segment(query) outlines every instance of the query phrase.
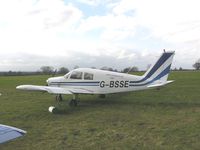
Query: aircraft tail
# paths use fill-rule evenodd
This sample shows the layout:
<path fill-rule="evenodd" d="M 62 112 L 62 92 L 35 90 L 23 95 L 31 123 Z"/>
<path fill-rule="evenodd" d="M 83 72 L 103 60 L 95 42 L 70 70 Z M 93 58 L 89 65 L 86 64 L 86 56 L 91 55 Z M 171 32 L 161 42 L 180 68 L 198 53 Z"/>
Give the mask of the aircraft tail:
<path fill-rule="evenodd" d="M 132 82 L 133 83 L 135 83 L 137 85 L 165 85 L 170 82 L 167 81 L 167 80 L 170 70 L 172 62 L 175 53 L 174 51 L 172 52 L 164 52 L 156 62 L 154 65 L 152 65 L 142 77 L 140 80 Z"/>

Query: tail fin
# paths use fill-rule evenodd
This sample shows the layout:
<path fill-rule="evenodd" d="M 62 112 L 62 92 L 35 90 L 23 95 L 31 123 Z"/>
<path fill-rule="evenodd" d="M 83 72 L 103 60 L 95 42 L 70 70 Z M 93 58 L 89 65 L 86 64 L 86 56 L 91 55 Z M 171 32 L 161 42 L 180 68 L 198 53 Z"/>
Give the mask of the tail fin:
<path fill-rule="evenodd" d="M 164 52 L 156 62 L 154 65 L 152 65 L 142 77 L 141 80 L 135 81 L 131 83 L 137 83 L 141 85 L 148 85 L 146 84 L 156 83 L 158 80 L 160 84 L 162 82 L 163 83 L 167 82 L 167 80 L 170 70 L 172 62 L 175 52 Z"/>

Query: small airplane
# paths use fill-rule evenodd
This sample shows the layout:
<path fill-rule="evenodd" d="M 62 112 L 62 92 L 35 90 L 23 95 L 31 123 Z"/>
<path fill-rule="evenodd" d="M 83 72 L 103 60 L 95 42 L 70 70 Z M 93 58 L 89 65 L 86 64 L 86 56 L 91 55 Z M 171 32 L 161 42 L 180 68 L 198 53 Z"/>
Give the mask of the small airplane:
<path fill-rule="evenodd" d="M 0 124 L 0 144 L 11 140 L 25 135 L 26 133 L 26 131 L 13 127 L 5 125 Z"/>
<path fill-rule="evenodd" d="M 77 106 L 78 95 L 83 94 L 97 94 L 103 98 L 106 94 L 135 91 L 144 90 L 152 88 L 159 88 L 173 82 L 174 81 L 167 81 L 171 66 L 172 62 L 175 52 L 168 52 L 164 51 L 157 61 L 149 68 L 145 74 L 141 76 L 128 74 L 95 69 L 85 68 L 79 68 L 71 71 L 65 75 L 60 77 L 52 77 L 46 80 L 48 86 L 26 85 L 21 85 L 16 87 L 16 89 L 32 91 L 38 91 L 47 92 L 51 94 L 56 94 L 56 100 L 61 102 L 63 94 L 69 94 L 73 95 L 73 97 L 69 104 L 72 106 Z M 51 113 L 55 109 L 56 108 L 52 106 L 48 108 Z"/>

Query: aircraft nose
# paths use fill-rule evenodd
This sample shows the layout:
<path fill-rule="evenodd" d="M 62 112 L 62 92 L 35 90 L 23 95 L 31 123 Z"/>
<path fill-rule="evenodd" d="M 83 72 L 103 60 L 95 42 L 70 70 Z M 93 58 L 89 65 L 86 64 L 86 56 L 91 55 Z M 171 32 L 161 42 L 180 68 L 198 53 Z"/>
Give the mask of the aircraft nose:
<path fill-rule="evenodd" d="M 50 83 L 50 79 L 47 79 L 46 82 L 48 86 Z"/>
<path fill-rule="evenodd" d="M 48 85 L 49 85 L 53 82 L 55 82 L 55 78 L 49 78 L 46 80 L 47 84 Z"/>

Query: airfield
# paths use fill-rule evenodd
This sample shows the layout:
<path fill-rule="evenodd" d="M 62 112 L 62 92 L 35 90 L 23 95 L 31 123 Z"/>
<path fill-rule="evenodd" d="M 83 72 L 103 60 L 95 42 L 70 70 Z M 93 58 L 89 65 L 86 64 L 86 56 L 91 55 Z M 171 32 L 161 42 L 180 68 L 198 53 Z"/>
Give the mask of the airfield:
<path fill-rule="evenodd" d="M 78 107 L 69 108 L 68 103 L 72 96 L 64 96 L 64 100 L 59 105 L 55 100 L 55 96 L 47 93 L 16 91 L 15 86 L 22 84 L 26 84 L 45 85 L 48 77 L 44 75 L 38 76 L 26 76 L 0 77 L 0 93 L 2 94 L 0 98 L 0 123 L 17 127 L 27 131 L 27 134 L 23 137 L 0 145 L 0 150 L 35 150 L 76 149 L 140 149 L 170 149 L 168 150 L 179 149 L 185 150 L 192 149 L 199 149 L 200 145 L 200 72 L 184 71 L 180 72 L 172 72 L 169 77 L 169 80 L 175 80 L 175 82 L 159 90 L 153 90 L 125 93 L 108 95 L 104 100 L 97 96 L 85 95 L 81 95 Z M 59 107 L 58 113 L 54 114 L 48 112 L 48 107 L 53 105 Z"/>

